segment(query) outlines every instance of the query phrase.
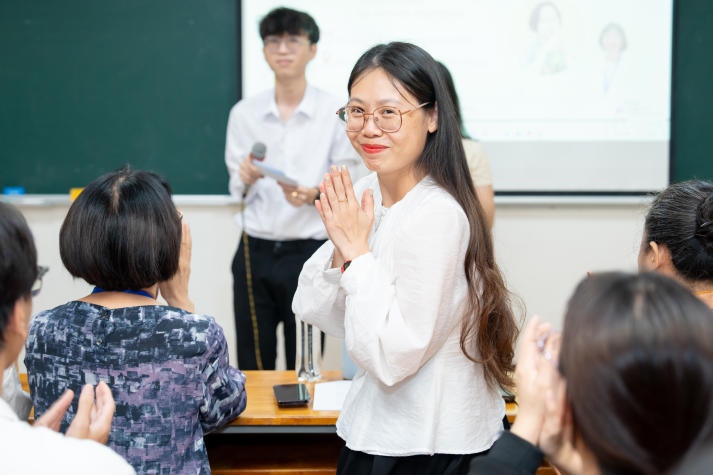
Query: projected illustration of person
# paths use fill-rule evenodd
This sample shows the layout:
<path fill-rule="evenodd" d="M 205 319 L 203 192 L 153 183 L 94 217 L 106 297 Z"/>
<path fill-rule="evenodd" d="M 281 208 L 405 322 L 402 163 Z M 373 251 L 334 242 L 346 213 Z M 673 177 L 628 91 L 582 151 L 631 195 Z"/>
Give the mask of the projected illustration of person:
<path fill-rule="evenodd" d="M 600 35 L 599 42 L 600 46 L 604 53 L 604 62 L 602 72 L 602 90 L 606 93 L 610 90 L 619 72 L 623 52 L 627 47 L 627 42 L 625 33 L 622 27 L 616 23 L 609 23 L 603 29 Z"/>
<path fill-rule="evenodd" d="M 550 1 L 538 3 L 530 13 L 529 28 L 533 33 L 533 37 L 529 43 L 523 58 L 523 66 L 539 74 L 550 75 L 561 72 L 567 68 L 567 62 L 566 53 L 562 36 L 562 16 L 556 4 Z"/>

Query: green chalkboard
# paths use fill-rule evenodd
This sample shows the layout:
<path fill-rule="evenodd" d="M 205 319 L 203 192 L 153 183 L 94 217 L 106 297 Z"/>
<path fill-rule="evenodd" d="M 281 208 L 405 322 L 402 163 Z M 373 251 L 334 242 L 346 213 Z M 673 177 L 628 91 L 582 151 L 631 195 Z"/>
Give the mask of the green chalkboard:
<path fill-rule="evenodd" d="M 675 5 L 672 119 L 672 180 L 677 181 L 692 178 L 700 178 L 713 180 L 713 87 L 711 83 L 713 76 L 713 3 L 709 0 L 676 0 Z"/>
<path fill-rule="evenodd" d="M 133 168 L 152 169 L 165 176 L 178 194 L 227 194 L 228 177 L 223 160 L 227 115 L 239 96 L 238 62 L 239 6 L 237 0 L 64 0 L 1 0 L 0 11 L 0 190 L 7 186 L 24 186 L 27 193 L 67 193 L 70 187 L 80 187 L 105 172 L 130 164 Z"/>

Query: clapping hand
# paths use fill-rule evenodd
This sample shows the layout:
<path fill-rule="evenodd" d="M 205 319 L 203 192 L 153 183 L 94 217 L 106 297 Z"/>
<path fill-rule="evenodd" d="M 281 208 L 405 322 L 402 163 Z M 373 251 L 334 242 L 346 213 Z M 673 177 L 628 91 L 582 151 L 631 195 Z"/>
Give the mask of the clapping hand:
<path fill-rule="evenodd" d="M 104 444 L 107 440 L 110 431 L 115 409 L 115 403 L 111 391 L 105 382 L 100 382 L 95 388 L 89 384 L 84 386 L 80 394 L 77 410 L 74 418 L 66 432 L 67 436 L 83 439 L 89 439 Z M 66 390 L 35 423 L 35 426 L 44 427 L 58 431 L 62 420 L 73 399 L 75 393 L 71 390 Z"/>
<path fill-rule="evenodd" d="M 357 200 L 349 172 L 346 167 L 339 168 L 333 165 L 329 173 L 325 174 L 323 181 L 319 184 L 320 198 L 315 204 L 325 226 L 330 239 L 335 246 L 334 265 L 339 266 L 346 260 L 351 260 L 369 251 L 368 239 L 374 220 L 374 204 L 372 190 L 366 190 L 362 195 L 361 202 Z"/>

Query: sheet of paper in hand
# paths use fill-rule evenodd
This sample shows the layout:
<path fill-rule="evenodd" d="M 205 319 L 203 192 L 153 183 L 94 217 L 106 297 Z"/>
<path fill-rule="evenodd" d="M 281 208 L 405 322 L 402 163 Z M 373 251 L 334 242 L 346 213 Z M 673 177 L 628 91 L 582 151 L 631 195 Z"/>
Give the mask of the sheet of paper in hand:
<path fill-rule="evenodd" d="M 253 161 L 253 163 L 260 171 L 264 176 L 268 176 L 285 185 L 298 186 L 298 182 L 290 177 L 286 176 L 284 172 L 280 170 L 266 165 L 257 161 Z"/>

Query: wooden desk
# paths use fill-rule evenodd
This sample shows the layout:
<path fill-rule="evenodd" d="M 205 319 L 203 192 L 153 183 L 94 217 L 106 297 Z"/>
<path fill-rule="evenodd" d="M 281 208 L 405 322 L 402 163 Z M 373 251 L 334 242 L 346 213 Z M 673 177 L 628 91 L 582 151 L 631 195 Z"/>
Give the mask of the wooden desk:
<path fill-rule="evenodd" d="M 289 384 L 298 382 L 294 371 L 245 371 L 248 402 L 246 409 L 240 416 L 229 424 L 222 432 L 227 433 L 263 433 L 267 432 L 294 433 L 316 432 L 329 433 L 336 433 L 335 423 L 339 415 L 339 411 L 316 411 L 312 410 L 314 397 L 314 383 L 305 383 L 310 392 L 311 400 L 308 406 L 291 408 L 282 408 L 277 405 L 273 391 L 273 385 L 280 384 Z M 320 382 L 329 381 L 336 381 L 342 379 L 340 371 L 325 371 Z"/>
<path fill-rule="evenodd" d="M 339 453 L 344 444 L 336 434 L 335 425 L 339 411 L 314 411 L 312 407 L 314 396 L 314 383 L 307 383 L 312 398 L 308 407 L 280 408 L 276 403 L 272 387 L 276 384 L 297 383 L 295 371 L 245 371 L 248 403 L 245 411 L 221 431 L 205 436 L 212 473 L 218 475 L 300 474 L 319 475 L 335 474 Z M 322 381 L 341 380 L 341 371 L 325 371 Z"/>
<path fill-rule="evenodd" d="M 339 411 L 314 411 L 312 407 L 314 396 L 314 383 L 307 384 L 312 400 L 308 407 L 294 408 L 281 408 L 277 406 L 272 388 L 274 384 L 297 383 L 295 371 L 245 371 L 248 402 L 246 410 L 237 418 L 219 432 L 205 436 L 212 471 L 214 475 L 277 474 L 335 474 L 339 452 L 344 443 L 336 434 L 335 424 Z M 326 371 L 323 375 L 323 381 L 341 380 L 341 371 Z M 516 404 L 508 403 L 505 411 L 512 422 L 516 413 Z"/>

